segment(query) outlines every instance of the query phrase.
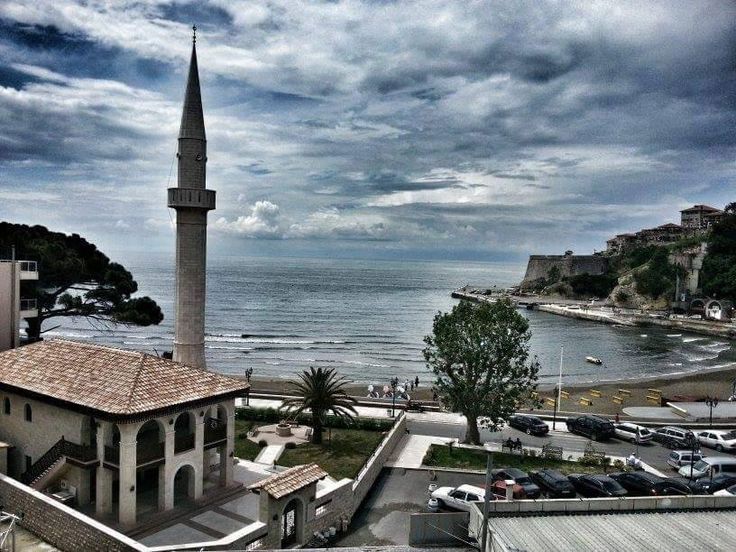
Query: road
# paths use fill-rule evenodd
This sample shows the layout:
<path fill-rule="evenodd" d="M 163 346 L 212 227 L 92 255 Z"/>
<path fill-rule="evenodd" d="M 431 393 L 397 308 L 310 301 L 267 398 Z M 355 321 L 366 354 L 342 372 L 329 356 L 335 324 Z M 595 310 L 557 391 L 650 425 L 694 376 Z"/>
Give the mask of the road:
<path fill-rule="evenodd" d="M 541 437 L 531 436 L 512 428 L 506 427 L 500 432 L 491 432 L 487 430 L 481 430 L 481 441 L 499 443 L 509 438 L 521 440 L 523 445 L 528 445 L 539 447 L 551 443 L 557 446 L 561 446 L 565 452 L 583 452 L 590 440 L 584 437 L 572 434 L 560 429 L 565 427 L 564 422 L 557 422 L 558 431 L 550 431 L 549 436 Z M 462 420 L 455 423 L 438 423 L 434 421 L 425 421 L 409 419 L 407 427 L 411 433 L 421 435 L 430 435 L 434 436 L 463 439 L 465 432 L 465 424 Z M 653 467 L 667 474 L 675 472 L 665 463 L 670 451 L 655 443 L 639 446 L 639 455 L 642 460 Z M 594 447 L 598 450 L 610 455 L 626 457 L 636 450 L 636 445 L 613 438 L 606 442 L 594 442 Z"/>

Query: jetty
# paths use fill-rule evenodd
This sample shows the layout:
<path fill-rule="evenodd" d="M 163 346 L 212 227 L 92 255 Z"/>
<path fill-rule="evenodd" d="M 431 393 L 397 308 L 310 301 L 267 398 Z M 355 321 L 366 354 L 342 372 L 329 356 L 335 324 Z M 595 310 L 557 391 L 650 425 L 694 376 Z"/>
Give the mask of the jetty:
<path fill-rule="evenodd" d="M 656 326 L 693 333 L 736 340 L 736 323 L 728 323 L 711 320 L 689 318 L 658 311 L 651 312 L 613 307 L 596 301 L 521 294 L 516 288 L 502 289 L 485 289 L 468 286 L 452 291 L 452 297 L 476 302 L 493 302 L 503 298 L 509 300 L 517 306 L 570 318 L 620 326 L 637 326 L 641 327 Z"/>

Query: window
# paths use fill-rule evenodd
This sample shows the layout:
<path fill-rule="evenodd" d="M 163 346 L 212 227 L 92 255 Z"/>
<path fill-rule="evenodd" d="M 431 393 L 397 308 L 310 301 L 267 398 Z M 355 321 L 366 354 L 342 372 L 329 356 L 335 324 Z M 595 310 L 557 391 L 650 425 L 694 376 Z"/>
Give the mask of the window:
<path fill-rule="evenodd" d="M 456 499 L 462 500 L 466 499 L 465 498 L 466 493 L 461 491 L 455 491 L 451 492 L 449 496 Z"/>
<path fill-rule="evenodd" d="M 24 417 L 27 422 L 32 422 L 32 409 L 30 404 L 26 403 L 24 409 Z"/>
<path fill-rule="evenodd" d="M 7 415 L 11 414 L 11 408 L 10 399 L 6 397 L 4 400 L 4 413 Z"/>
<path fill-rule="evenodd" d="M 325 504 L 318 506 L 315 510 L 315 517 L 319 517 L 327 513 L 328 509 L 326 504 Z"/>

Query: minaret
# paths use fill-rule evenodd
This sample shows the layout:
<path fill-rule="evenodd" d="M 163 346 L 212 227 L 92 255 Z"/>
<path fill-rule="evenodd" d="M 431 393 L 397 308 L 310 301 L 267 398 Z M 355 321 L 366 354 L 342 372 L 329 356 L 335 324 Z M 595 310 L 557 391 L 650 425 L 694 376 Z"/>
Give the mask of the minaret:
<path fill-rule="evenodd" d="M 191 57 L 178 142 L 178 178 L 177 187 L 168 189 L 168 207 L 176 209 L 176 260 L 175 331 L 173 360 L 192 366 L 206 369 L 204 344 L 206 273 L 207 212 L 215 208 L 215 191 L 205 189 L 207 156 L 205 132 L 196 53 L 196 27 L 192 27 L 194 31 Z"/>

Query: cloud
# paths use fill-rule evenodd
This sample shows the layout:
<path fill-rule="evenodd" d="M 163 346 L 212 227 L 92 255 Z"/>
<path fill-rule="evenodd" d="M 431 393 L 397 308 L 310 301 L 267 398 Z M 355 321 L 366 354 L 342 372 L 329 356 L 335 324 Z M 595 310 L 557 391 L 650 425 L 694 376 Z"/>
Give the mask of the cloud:
<path fill-rule="evenodd" d="M 238 216 L 235 220 L 229 221 L 224 217 L 217 218 L 213 226 L 216 231 L 243 236 L 251 238 L 275 238 L 280 237 L 281 231 L 279 222 L 280 214 L 280 210 L 279 206 L 269 201 L 258 201 L 250 208 L 250 214 Z"/>
<path fill-rule="evenodd" d="M 281 238 L 297 253 L 300 241 L 315 240 L 329 254 L 331 240 L 365 241 L 368 254 L 386 248 L 452 250 L 460 240 L 476 252 L 586 250 L 602 246 L 608 234 L 674 220 L 682 203 L 724 204 L 732 199 L 736 151 L 733 56 L 736 45 L 736 4 L 728 1 L 577 2 L 408 0 L 404 2 L 295 2 L 291 0 L 160 0 L 107 2 L 6 0 L 0 4 L 0 195 L 0 217 L 34 223 L 34 211 L 21 203 L 25 193 L 49 202 L 61 197 L 85 212 L 85 230 L 110 241 L 154 237 L 171 240 L 166 213 L 165 187 L 176 185 L 175 149 L 193 19 L 200 29 L 197 44 L 208 139 L 208 186 L 219 193 L 211 225 L 234 248 L 239 236 L 253 240 Z M 79 223 L 76 213 L 56 210 L 52 222 L 69 229 Z M 120 220 L 131 226 L 122 233 L 110 221 Z"/>

